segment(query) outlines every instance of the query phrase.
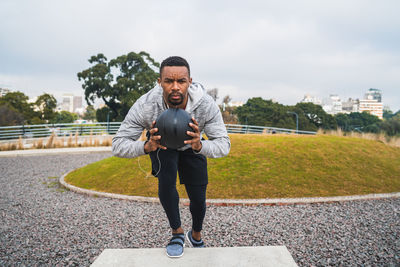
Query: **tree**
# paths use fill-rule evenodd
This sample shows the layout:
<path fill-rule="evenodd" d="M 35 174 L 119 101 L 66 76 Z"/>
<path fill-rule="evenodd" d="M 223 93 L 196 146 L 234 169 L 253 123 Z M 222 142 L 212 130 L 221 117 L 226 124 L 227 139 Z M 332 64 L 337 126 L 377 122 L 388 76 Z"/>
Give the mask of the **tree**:
<path fill-rule="evenodd" d="M 7 103 L 16 110 L 23 111 L 24 109 L 28 109 L 31 107 L 30 106 L 27 102 L 29 98 L 24 93 L 20 92 L 16 91 L 18 92 L 10 92 L 0 98 L 0 101 L 3 103 Z"/>
<path fill-rule="evenodd" d="M 218 88 L 212 88 L 214 89 L 209 89 L 207 90 L 207 94 L 208 94 L 215 100 L 213 101 L 217 101 L 218 97 Z"/>
<path fill-rule="evenodd" d="M 51 122 L 52 123 L 72 123 L 78 118 L 77 114 L 66 111 L 62 111 L 57 113 Z"/>
<path fill-rule="evenodd" d="M 228 105 L 231 101 L 232 100 L 230 96 L 228 95 L 226 95 L 223 99 L 223 103 L 226 105 Z"/>
<path fill-rule="evenodd" d="M 96 118 L 96 110 L 95 110 L 93 105 L 89 105 L 88 107 L 87 105 L 86 111 L 83 116 L 83 119 L 88 120 L 95 120 Z"/>
<path fill-rule="evenodd" d="M 385 106 L 383 110 L 383 118 L 387 120 L 388 119 L 389 119 L 395 115 L 393 113 L 388 106 Z"/>
<path fill-rule="evenodd" d="M 112 112 L 112 120 L 122 120 L 128 112 L 133 103 L 142 95 L 146 93 L 155 86 L 156 81 L 159 75 L 154 69 L 159 68 L 159 63 L 155 62 L 148 53 L 142 51 L 138 54 L 133 52 L 118 57 L 108 62 L 106 57 L 102 54 L 90 57 L 89 61 L 93 66 L 77 74 L 79 81 L 82 81 L 82 87 L 85 91 L 85 98 L 88 105 L 94 104 L 96 98 L 102 99 Z"/>
<path fill-rule="evenodd" d="M 302 114 L 308 119 L 311 124 L 315 125 L 315 131 L 319 128 L 328 129 L 335 129 L 337 128 L 337 124 L 335 118 L 331 115 L 326 113 L 320 105 L 316 105 L 312 103 L 298 103 L 294 106 L 299 109 L 300 109 Z"/>
<path fill-rule="evenodd" d="M 288 128 L 295 128 L 295 124 L 293 124 L 292 119 L 286 114 L 287 110 L 283 104 L 276 103 L 271 100 L 265 100 L 259 97 L 255 97 L 257 98 L 252 98 L 247 101 L 246 104 L 240 107 L 236 108 L 235 112 L 237 115 L 240 123 L 243 124 L 263 126 L 277 127 Z"/>
<path fill-rule="evenodd" d="M 41 119 L 46 121 L 47 122 L 51 121 L 56 115 L 55 109 L 57 105 L 57 101 L 54 96 L 46 93 L 42 94 L 44 95 L 39 96 L 35 103 L 36 107 L 37 105 L 41 111 Z"/>
<path fill-rule="evenodd" d="M 317 131 L 318 128 L 333 129 L 337 127 L 336 122 L 333 116 L 329 115 L 323 110 L 321 106 L 310 103 L 299 103 L 294 106 L 287 106 L 274 102 L 271 100 L 265 100 L 259 97 L 249 99 L 245 105 L 237 108 L 235 112 L 238 116 L 240 123 L 244 124 L 264 126 L 283 128 L 294 129 L 296 128 L 296 119 L 291 112 L 295 112 L 298 116 L 299 130 Z"/>
<path fill-rule="evenodd" d="M 39 113 L 35 112 L 34 111 L 32 105 L 27 102 L 29 98 L 24 93 L 20 92 L 16 91 L 18 92 L 10 92 L 8 93 L 4 96 L 0 98 L 0 105 L 2 104 L 6 104 L 11 107 L 16 111 L 21 114 L 22 114 L 23 118 L 27 123 L 31 123 L 32 119 L 35 117 L 40 117 Z"/>
<path fill-rule="evenodd" d="M 229 124 L 237 124 L 238 120 L 237 116 L 235 114 L 235 108 L 228 105 L 230 104 L 231 99 L 229 95 L 226 95 L 223 99 L 221 110 L 224 123 Z"/>
<path fill-rule="evenodd" d="M 98 122 L 107 122 L 107 116 L 110 122 L 111 120 L 111 118 L 115 116 L 115 115 L 111 109 L 107 107 L 102 107 L 104 108 L 97 109 L 96 112 L 96 118 Z"/>
<path fill-rule="evenodd" d="M 8 126 L 19 125 L 23 124 L 24 120 L 24 118 L 22 114 L 21 114 L 12 107 L 7 104 L 4 104 L 0 105 L 0 126 Z"/>
<path fill-rule="evenodd" d="M 369 114 L 369 113 L 365 111 L 361 113 L 357 112 L 353 112 L 349 114 L 339 114 L 335 115 L 335 118 L 339 127 L 343 130 L 346 131 L 352 131 L 373 132 L 377 132 L 377 128 L 378 127 L 379 128 L 381 121 L 377 116 Z M 372 125 L 376 124 L 376 127 Z"/>
<path fill-rule="evenodd" d="M 380 129 L 381 129 L 389 136 L 399 136 L 400 134 L 400 112 L 396 112 L 394 116 L 387 120 L 384 120 L 380 125 Z"/>
<path fill-rule="evenodd" d="M 369 113 L 365 111 L 361 113 L 351 113 L 350 116 L 355 122 L 359 124 L 363 127 L 365 127 L 369 125 L 376 124 L 380 123 L 381 121 L 378 117 Z"/>
<path fill-rule="evenodd" d="M 345 131 L 350 131 L 354 130 L 351 120 L 350 116 L 347 115 L 349 114 L 340 113 L 338 114 L 336 114 L 335 117 L 338 127 Z"/>

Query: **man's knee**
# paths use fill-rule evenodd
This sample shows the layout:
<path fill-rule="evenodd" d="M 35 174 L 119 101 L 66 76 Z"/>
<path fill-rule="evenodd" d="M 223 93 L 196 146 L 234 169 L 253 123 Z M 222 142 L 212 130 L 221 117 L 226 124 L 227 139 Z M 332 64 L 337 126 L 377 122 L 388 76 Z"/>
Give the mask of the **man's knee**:
<path fill-rule="evenodd" d="M 166 197 L 171 196 L 177 194 L 176 185 L 175 183 L 161 182 L 159 182 L 158 191 L 159 197 L 168 196 Z"/>

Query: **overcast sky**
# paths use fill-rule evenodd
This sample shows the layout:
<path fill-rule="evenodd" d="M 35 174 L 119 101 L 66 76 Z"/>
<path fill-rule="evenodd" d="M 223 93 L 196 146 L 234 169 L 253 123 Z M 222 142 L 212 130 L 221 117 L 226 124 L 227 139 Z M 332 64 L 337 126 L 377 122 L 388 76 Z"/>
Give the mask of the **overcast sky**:
<path fill-rule="evenodd" d="M 54 94 L 59 100 L 63 93 L 84 94 L 76 74 L 90 66 L 87 60 L 93 55 L 100 53 L 111 59 L 131 51 L 137 52 L 146 51 L 158 62 L 171 55 L 181 55 L 189 61 L 193 80 L 201 83 L 207 88 L 219 88 L 219 103 L 228 93 L 234 101 L 245 101 L 252 96 L 275 100 L 285 105 L 298 103 L 306 93 L 322 98 L 337 93 L 344 101 L 348 98 L 362 98 L 368 88 L 377 88 L 383 90 L 383 102 L 394 111 L 400 110 L 400 1 L 337 0 L 333 1 L 204 1 L 131 1 L 70 0 L 66 1 L 0 0 L 0 87 L 22 91 L 32 98 L 44 92 Z"/>

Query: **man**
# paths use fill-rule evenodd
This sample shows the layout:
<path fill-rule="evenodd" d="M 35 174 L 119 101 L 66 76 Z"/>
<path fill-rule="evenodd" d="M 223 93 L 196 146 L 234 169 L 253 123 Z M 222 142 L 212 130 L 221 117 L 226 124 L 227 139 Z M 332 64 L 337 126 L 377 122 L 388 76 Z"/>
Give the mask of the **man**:
<path fill-rule="evenodd" d="M 164 60 L 160 67 L 160 75 L 157 86 L 138 99 L 130 110 L 113 140 L 112 151 L 115 156 L 129 158 L 149 154 L 152 162 L 152 172 L 158 179 L 159 199 L 166 213 L 172 232 L 172 237 L 166 248 L 168 257 L 179 257 L 183 255 L 183 249 L 185 240 L 180 218 L 179 205 L 179 197 L 176 187 L 177 172 L 179 173 L 180 183 L 184 184 L 190 200 L 190 210 L 192 217 L 192 229 L 185 234 L 190 246 L 195 247 L 204 247 L 204 243 L 201 238 L 201 232 L 206 210 L 206 190 L 208 182 L 207 163 L 206 157 L 215 158 L 225 156 L 230 152 L 230 141 L 219 109 L 212 97 L 208 95 L 200 84 L 192 82 L 189 65 L 185 59 L 174 56 Z M 186 133 L 193 138 L 186 141 L 184 147 L 177 149 L 170 149 L 160 144 L 161 136 L 155 134 L 159 131 L 155 126 L 155 119 L 168 108 L 180 108 L 185 110 L 191 115 L 193 123 L 188 123 L 193 130 Z M 144 129 L 148 130 L 148 141 L 140 141 L 139 137 Z M 208 141 L 201 138 L 202 131 L 207 135 Z"/>

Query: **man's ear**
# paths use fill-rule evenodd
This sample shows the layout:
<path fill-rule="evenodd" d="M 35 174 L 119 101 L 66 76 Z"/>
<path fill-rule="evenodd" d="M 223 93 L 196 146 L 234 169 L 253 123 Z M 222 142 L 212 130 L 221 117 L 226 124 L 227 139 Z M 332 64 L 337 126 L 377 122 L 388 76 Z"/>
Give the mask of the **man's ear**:
<path fill-rule="evenodd" d="M 192 84 L 192 78 L 190 76 L 189 81 L 189 83 Z"/>
<path fill-rule="evenodd" d="M 157 81 L 160 86 L 161 80 L 160 78 L 159 78 L 157 78 Z"/>

